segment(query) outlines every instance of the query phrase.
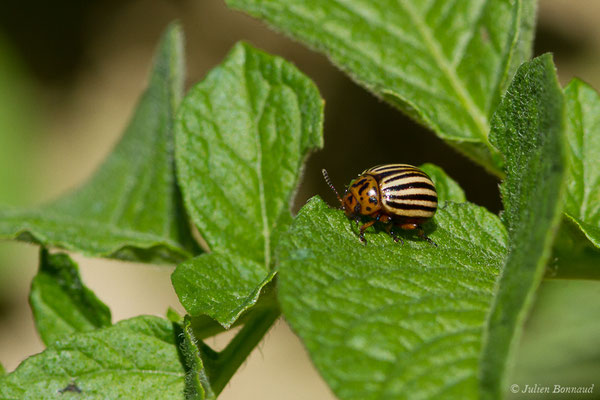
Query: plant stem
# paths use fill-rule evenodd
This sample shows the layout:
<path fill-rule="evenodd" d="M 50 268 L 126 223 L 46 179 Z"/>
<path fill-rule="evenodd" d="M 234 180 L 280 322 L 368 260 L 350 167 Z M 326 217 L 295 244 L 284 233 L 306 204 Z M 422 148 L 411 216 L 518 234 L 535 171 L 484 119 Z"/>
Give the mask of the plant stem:
<path fill-rule="evenodd" d="M 224 350 L 219 353 L 218 362 L 217 360 L 219 374 L 213 377 L 211 384 L 214 393 L 218 395 L 229 381 L 233 375 L 264 336 L 281 314 L 279 308 L 274 307 L 258 311 L 252 318 L 248 320 L 240 331 L 231 341 Z"/>

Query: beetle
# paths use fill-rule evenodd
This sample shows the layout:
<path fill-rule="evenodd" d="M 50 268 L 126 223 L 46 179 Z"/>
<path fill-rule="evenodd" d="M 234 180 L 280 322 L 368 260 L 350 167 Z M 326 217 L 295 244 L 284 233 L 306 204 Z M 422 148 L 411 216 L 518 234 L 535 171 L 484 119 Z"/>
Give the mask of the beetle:
<path fill-rule="evenodd" d="M 429 176 L 419 168 L 406 164 L 387 164 L 376 166 L 363 171 L 356 179 L 352 180 L 341 197 L 331 182 L 326 169 L 321 170 L 327 184 L 335 193 L 347 217 L 354 220 L 359 224 L 361 220 L 367 220 L 360 228 L 359 239 L 366 244 L 364 236 L 365 230 L 378 222 L 382 223 L 386 230 L 396 242 L 403 241 L 396 234 L 393 227 L 398 227 L 403 230 L 409 230 L 416 231 L 418 236 L 422 239 L 437 247 L 436 243 L 426 236 L 422 226 L 428 220 L 433 217 L 437 209 L 438 198 L 434 184 Z"/>

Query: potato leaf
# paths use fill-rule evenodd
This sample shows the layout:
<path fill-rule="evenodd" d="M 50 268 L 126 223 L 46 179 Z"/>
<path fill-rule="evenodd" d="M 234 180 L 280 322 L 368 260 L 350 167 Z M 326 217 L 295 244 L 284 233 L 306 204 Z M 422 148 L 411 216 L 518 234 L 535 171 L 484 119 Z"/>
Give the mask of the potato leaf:
<path fill-rule="evenodd" d="M 496 290 L 493 307 L 488 320 L 481 364 L 481 379 L 482 399 L 499 399 L 507 391 L 506 372 L 510 363 L 535 292 L 541 280 L 550 255 L 554 237 L 559 226 L 566 183 L 566 142 L 564 132 L 564 110 L 563 93 L 558 83 L 552 57 L 546 54 L 522 65 L 517 72 L 493 120 L 492 141 L 505 157 L 507 177 L 501 186 L 504 208 L 502 218 L 508 229 L 508 252 Z"/>
<path fill-rule="evenodd" d="M 44 247 L 40 252 L 40 264 L 38 273 L 33 280 L 29 299 L 37 329 L 44 343 L 48 345 L 73 333 L 86 331 L 111 326 L 111 314 L 109 308 L 89 289 L 81 281 L 77 265 L 67 254 L 50 254 Z"/>
<path fill-rule="evenodd" d="M 534 26 L 536 1 L 483 0 L 454 2 L 402 0 L 226 0 L 228 5 L 262 19 L 285 33 L 306 43 L 311 47 L 326 54 L 338 66 L 360 84 L 435 131 L 442 138 L 495 173 L 502 175 L 498 154 L 488 140 L 491 116 L 518 65 L 529 58 Z"/>
<path fill-rule="evenodd" d="M 292 219 L 290 204 L 298 183 L 303 162 L 310 151 L 322 146 L 323 103 L 314 84 L 291 64 L 278 57 L 267 54 L 243 43 L 235 46 L 222 64 L 209 73 L 205 80 L 192 88 L 183 101 L 178 117 L 176 141 L 176 155 L 179 178 L 187 209 L 211 251 L 178 266 L 171 279 L 180 300 L 192 316 L 207 314 L 228 328 L 243 311 L 255 304 L 262 289 L 273 277 L 273 250 L 281 233 L 286 231 Z"/>
<path fill-rule="evenodd" d="M 279 297 L 285 317 L 305 344 L 314 363 L 326 381 L 340 399 L 478 399 L 478 362 L 486 316 L 491 304 L 496 279 L 505 254 L 506 232 L 498 217 L 471 203 L 448 202 L 439 209 L 433 221 L 425 227 L 438 247 L 405 234 L 404 245 L 396 243 L 384 232 L 366 231 L 367 246 L 359 242 L 353 222 L 349 221 L 340 210 L 330 208 L 318 198 L 313 198 L 299 213 L 287 237 L 282 241 L 279 254 Z"/>
<path fill-rule="evenodd" d="M 570 155 L 570 169 L 571 177 L 568 184 L 565 206 L 565 213 L 581 230 L 595 247 L 600 247 L 600 165 L 598 161 L 600 157 L 600 97 L 596 91 L 587 84 L 575 79 L 565 89 L 566 106 L 567 110 L 566 129 Z"/>
<path fill-rule="evenodd" d="M 87 399 L 105 399 L 109 398 L 146 399 L 152 398 L 169 399 L 181 399 L 184 388 L 185 369 L 181 363 L 175 334 L 171 322 L 156 317 L 141 316 L 128 320 L 122 321 L 110 327 L 87 332 L 81 332 L 54 343 L 41 353 L 27 359 L 13 372 L 0 378 L 0 398 L 13 399 L 64 399 L 71 393 Z"/>

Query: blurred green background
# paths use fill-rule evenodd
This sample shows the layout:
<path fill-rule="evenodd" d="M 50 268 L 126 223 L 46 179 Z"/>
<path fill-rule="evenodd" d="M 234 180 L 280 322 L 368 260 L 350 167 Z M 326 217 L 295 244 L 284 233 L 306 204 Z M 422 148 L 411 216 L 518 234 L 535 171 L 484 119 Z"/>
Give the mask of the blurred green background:
<path fill-rule="evenodd" d="M 34 204 L 49 200 L 86 179 L 119 138 L 139 94 L 143 90 L 153 50 L 164 27 L 175 18 L 182 22 L 186 35 L 188 88 L 221 61 L 234 42 L 242 39 L 293 62 L 316 82 L 325 100 L 325 149 L 310 156 L 296 201 L 296 209 L 317 193 L 334 205 L 336 199 L 321 179 L 320 168 L 327 168 L 335 185 L 340 188 L 365 168 L 385 162 L 437 163 L 462 185 L 469 200 L 498 213 L 501 207 L 497 180 L 444 144 L 440 139 L 353 83 L 324 57 L 266 28 L 262 23 L 226 8 L 220 0 L 124 1 L 33 0 L 26 3 L 0 1 L 0 202 L 17 205 Z M 596 385 L 595 394 L 577 398 L 600 398 L 600 287 L 599 283 L 574 281 L 547 281 L 542 288 L 526 330 L 511 383 L 530 384 Z M 300 399 L 321 399 L 334 398 L 312 367 L 302 347 L 284 323 L 280 322 L 225 390 L 221 398 Z M 540 0 L 535 54 L 553 51 L 562 85 L 576 75 L 600 89 L 600 2 L 585 0 Z M 111 306 L 115 321 L 142 313 L 162 315 L 169 305 L 181 310 L 170 284 L 170 269 L 75 256 L 87 284 Z M 0 243 L 0 361 L 10 372 L 21 360 L 43 348 L 35 333 L 27 301 L 28 288 L 37 266 L 37 247 L 24 244 Z M 209 340 L 215 347 L 223 346 L 228 335 Z M 529 394 L 512 396 L 532 399 L 544 397 Z"/>

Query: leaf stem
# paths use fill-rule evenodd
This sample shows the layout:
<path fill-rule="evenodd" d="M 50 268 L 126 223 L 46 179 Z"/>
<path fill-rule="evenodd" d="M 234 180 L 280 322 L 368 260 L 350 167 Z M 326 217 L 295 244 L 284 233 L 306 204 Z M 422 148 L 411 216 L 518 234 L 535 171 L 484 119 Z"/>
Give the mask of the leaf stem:
<path fill-rule="evenodd" d="M 224 350 L 220 352 L 217 363 L 218 365 L 219 374 L 212 379 L 211 385 L 215 394 L 220 394 L 235 372 L 261 340 L 281 314 L 279 308 L 272 307 L 264 310 L 258 311 L 254 317 L 248 321 L 236 336 L 231 341 Z"/>

